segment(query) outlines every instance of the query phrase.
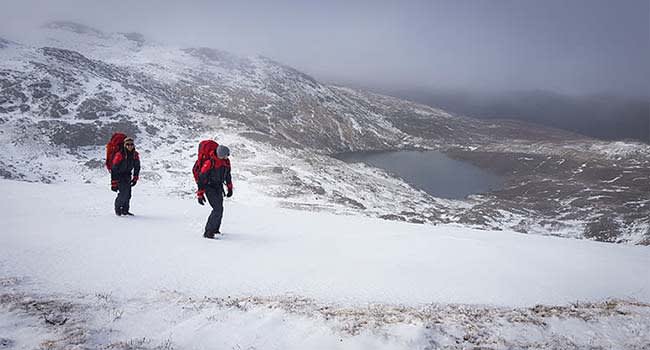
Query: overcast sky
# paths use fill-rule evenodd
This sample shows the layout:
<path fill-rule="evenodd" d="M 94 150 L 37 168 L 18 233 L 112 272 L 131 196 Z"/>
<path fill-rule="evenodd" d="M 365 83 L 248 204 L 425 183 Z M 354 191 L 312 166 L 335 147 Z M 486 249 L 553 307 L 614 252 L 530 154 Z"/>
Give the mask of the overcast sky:
<path fill-rule="evenodd" d="M 600 93 L 605 92 L 649 96 L 650 89 L 650 0 L 516 0 L 374 1 L 332 0 L 328 1 L 270 0 L 251 1 L 83 0 L 0 0 L 0 35 L 14 39 L 23 27 L 38 25 L 50 20 L 72 20 L 106 31 L 137 31 L 159 41 L 186 46 L 208 46 L 245 54 L 261 54 L 297 68 L 323 81 L 398 88 L 421 87 L 470 89 L 494 91 L 520 89 L 543 89 L 566 93 Z"/>

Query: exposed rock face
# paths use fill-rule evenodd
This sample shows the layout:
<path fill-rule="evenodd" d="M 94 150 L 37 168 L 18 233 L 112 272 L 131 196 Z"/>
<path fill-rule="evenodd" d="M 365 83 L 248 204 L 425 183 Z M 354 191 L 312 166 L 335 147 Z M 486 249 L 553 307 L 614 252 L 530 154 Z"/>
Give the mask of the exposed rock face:
<path fill-rule="evenodd" d="M 612 216 L 608 215 L 604 215 L 599 218 L 587 224 L 585 230 L 584 236 L 587 238 L 605 242 L 615 242 L 620 234 L 620 226 Z"/>
<path fill-rule="evenodd" d="M 150 45 L 137 33 L 113 35 L 70 22 L 52 22 L 46 28 L 77 34 L 77 41 L 67 46 L 63 42 L 35 49 L 0 40 L 0 116 L 2 147 L 17 147 L 23 144 L 44 145 L 67 150 L 70 158 L 93 169 L 101 161 L 89 157 L 82 149 L 95 147 L 101 149 L 112 132 L 122 131 L 135 136 L 152 153 L 169 146 L 157 172 L 149 174 L 151 179 L 161 179 L 163 171 L 175 177 L 186 172 L 184 162 L 195 149 L 195 139 L 207 131 L 232 130 L 249 143 L 241 143 L 240 158 L 250 160 L 251 177 L 264 179 L 258 184 L 270 194 L 285 200 L 287 206 L 302 208 L 342 207 L 374 216 L 418 223 L 460 223 L 481 227 L 514 229 L 520 232 L 553 234 L 612 242 L 650 243 L 650 147 L 639 144 L 599 142 L 566 132 L 509 121 L 483 121 L 454 116 L 437 109 L 381 95 L 321 84 L 310 76 L 263 57 L 241 58 L 224 51 L 206 48 L 175 49 Z M 502 189 L 471 197 L 464 201 L 443 201 L 411 188 L 379 171 L 346 166 L 328 155 L 348 151 L 406 149 L 437 149 L 455 158 L 465 160 L 504 176 L 507 184 Z M 29 174 L 43 173 L 42 179 L 58 179 L 46 167 L 23 169 L 31 164 L 18 152 L 0 152 L 1 177 L 22 179 Z M 260 144 L 286 160 L 275 164 L 255 163 L 259 158 L 249 145 Z M 293 168 L 293 162 L 304 168 L 299 171 Z M 329 190 L 328 185 L 342 189 Z"/>
<path fill-rule="evenodd" d="M 120 110 L 119 106 L 114 106 L 114 98 L 109 94 L 104 92 L 87 99 L 82 102 L 77 109 L 77 118 L 95 120 L 103 116 L 110 117 Z"/>
<path fill-rule="evenodd" d="M 532 149 L 528 152 L 515 153 L 503 152 L 467 152 L 463 150 L 452 150 L 449 154 L 457 158 L 467 160 L 484 168 L 490 169 L 503 175 L 508 179 L 505 188 L 490 193 L 486 198 L 491 207 L 520 212 L 528 216 L 543 218 L 539 223 L 562 230 L 567 222 L 583 222 L 588 224 L 585 228 L 585 237 L 605 241 L 622 241 L 632 231 L 642 232 L 644 226 L 649 224 L 648 211 L 650 187 L 650 170 L 647 156 L 634 154 L 617 156 L 613 159 L 597 153 L 576 153 L 558 143 L 554 152 L 538 154 L 539 150 Z"/>
<path fill-rule="evenodd" d="M 114 132 L 119 130 L 130 135 L 137 135 L 140 131 L 138 127 L 131 122 L 125 119 L 125 120 L 107 123 L 98 122 L 90 123 L 68 123 L 61 121 L 40 121 L 36 126 L 43 135 L 48 135 L 52 143 L 58 146 L 64 145 L 69 148 L 74 148 L 86 146 L 101 145 L 106 143 Z"/>

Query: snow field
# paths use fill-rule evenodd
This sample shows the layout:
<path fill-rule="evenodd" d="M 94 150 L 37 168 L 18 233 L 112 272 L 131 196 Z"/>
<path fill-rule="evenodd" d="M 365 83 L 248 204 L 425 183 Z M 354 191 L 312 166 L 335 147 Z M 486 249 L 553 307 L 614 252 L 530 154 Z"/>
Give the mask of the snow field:
<path fill-rule="evenodd" d="M 131 206 L 136 217 L 115 217 L 112 207 L 115 194 L 106 187 L 95 184 L 44 184 L 0 180 L 2 227 L 0 233 L 0 344 L 21 348 L 201 349 L 427 349 L 432 348 L 463 349 L 468 347 L 554 349 L 599 345 L 616 350 L 650 343 L 650 285 L 646 270 L 650 262 L 648 247 L 615 245 L 580 240 L 483 231 L 451 226 L 416 225 L 361 217 L 281 209 L 264 200 L 258 202 L 254 191 L 243 183 L 235 189 L 235 197 L 226 200 L 222 239 L 209 241 L 200 236 L 210 209 L 198 205 L 193 197 L 171 197 L 145 181 L 135 187 Z M 538 303 L 565 306 L 555 307 L 532 307 Z"/>
<path fill-rule="evenodd" d="M 222 230 L 225 234 L 221 240 L 209 241 L 200 237 L 210 208 L 198 206 L 194 198 L 174 198 L 163 195 L 145 183 L 135 187 L 132 203 L 133 218 L 115 217 L 112 208 L 114 193 L 98 185 L 39 184 L 2 181 L 0 187 L 5 200 L 0 204 L 3 220 L 0 248 L 3 276 L 30 276 L 49 292 L 111 293 L 127 297 L 160 290 L 173 290 L 195 296 L 266 296 L 295 295 L 323 302 L 350 305 L 373 303 L 416 305 L 428 303 L 453 303 L 510 306 L 552 305 L 617 298 L 650 301 L 650 278 L 646 272 L 650 262 L 650 248 L 629 246 L 501 232 L 490 232 L 458 227 L 409 224 L 367 218 L 254 206 L 254 197 L 226 199 Z"/>

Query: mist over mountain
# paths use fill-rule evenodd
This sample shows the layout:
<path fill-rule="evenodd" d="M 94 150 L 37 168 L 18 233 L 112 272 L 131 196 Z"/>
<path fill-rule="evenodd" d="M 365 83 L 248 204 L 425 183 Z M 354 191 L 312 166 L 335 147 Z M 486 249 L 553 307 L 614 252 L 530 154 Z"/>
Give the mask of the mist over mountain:
<path fill-rule="evenodd" d="M 604 140 L 634 140 L 650 143 L 650 99 L 641 97 L 627 97 L 608 94 L 594 95 L 574 96 L 542 90 L 536 90 L 487 93 L 455 90 L 418 88 L 406 89 L 374 88 L 374 91 L 443 109 L 454 114 L 483 119 L 509 119 L 528 122 L 557 128 Z"/>
<path fill-rule="evenodd" d="M 135 136 L 142 155 L 153 162 L 141 173 L 142 179 L 174 193 L 189 194 L 194 186 L 192 176 L 184 176 L 195 158 L 197 140 L 214 138 L 231 146 L 239 164 L 248 171 L 235 180 L 248 187 L 252 195 L 285 207 L 360 214 L 389 220 L 439 224 L 454 223 L 485 229 L 511 229 L 519 232 L 592 239 L 608 242 L 650 245 L 649 198 L 650 146 L 637 142 L 605 142 L 560 129 L 514 120 L 482 120 L 449 113 L 441 109 L 359 89 L 327 84 L 293 67 L 262 56 L 242 57 L 217 48 L 172 46 L 150 40 L 144 35 L 126 31 L 108 32 L 72 22 L 56 21 L 42 27 L 30 41 L 5 36 L 0 54 L 0 177 L 23 181 L 104 183 L 105 170 L 101 168 L 105 142 L 115 130 Z M 344 164 L 334 156 L 344 151 L 428 150 L 442 152 L 452 158 L 489 170 L 504 179 L 503 187 L 457 200 L 441 199 L 413 187 L 391 173 L 357 164 Z"/>

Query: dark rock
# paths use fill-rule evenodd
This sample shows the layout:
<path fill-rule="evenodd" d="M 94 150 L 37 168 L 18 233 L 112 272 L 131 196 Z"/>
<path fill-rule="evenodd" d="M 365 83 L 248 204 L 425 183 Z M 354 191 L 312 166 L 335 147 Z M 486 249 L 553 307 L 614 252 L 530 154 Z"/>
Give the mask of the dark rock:
<path fill-rule="evenodd" d="M 85 165 L 89 168 L 94 169 L 103 168 L 105 165 L 104 161 L 97 159 L 92 159 L 83 164 Z"/>
<path fill-rule="evenodd" d="M 95 63 L 91 60 L 87 58 L 83 55 L 75 51 L 64 49 L 52 47 L 44 47 L 40 50 L 42 50 L 44 56 L 52 57 L 75 66 L 78 68 L 88 67 L 92 67 Z"/>
<path fill-rule="evenodd" d="M 23 174 L 18 173 L 15 168 L 16 167 L 10 166 L 9 166 L 1 161 L 0 162 L 0 176 L 1 178 L 10 179 L 19 179 L 23 177 Z"/>
<path fill-rule="evenodd" d="M 113 97 L 105 93 L 96 95 L 94 98 L 89 98 L 85 100 L 81 103 L 77 109 L 77 113 L 76 117 L 80 119 L 90 120 L 94 120 L 100 118 L 100 117 L 111 116 L 119 111 L 119 107 L 113 106 L 112 103 L 114 99 Z"/>
<path fill-rule="evenodd" d="M 585 229 L 584 234 L 585 238 L 592 239 L 603 242 L 616 242 L 617 238 L 620 234 L 620 226 L 614 219 L 611 215 L 603 215 L 598 218 L 588 223 Z"/>
<path fill-rule="evenodd" d="M 69 110 L 61 105 L 57 100 L 56 102 L 54 102 L 50 108 L 50 117 L 53 118 L 57 119 L 64 115 L 68 114 Z"/>
<path fill-rule="evenodd" d="M 110 138 L 113 133 L 119 131 L 124 132 L 129 135 L 135 135 L 139 133 L 139 128 L 131 122 L 127 121 L 123 121 L 108 123 L 102 123 L 98 122 L 92 123 L 68 123 L 61 121 L 39 121 L 37 126 L 43 134 L 48 135 L 53 143 L 57 145 L 63 145 L 72 148 L 95 145 L 104 145 Z"/>
<path fill-rule="evenodd" d="M 239 134 L 249 139 L 254 141 L 263 142 L 273 146 L 289 148 L 296 148 L 301 146 L 289 140 L 283 139 L 285 138 L 280 139 L 275 135 L 271 136 L 263 133 L 253 132 L 243 132 Z"/>
<path fill-rule="evenodd" d="M 42 80 L 44 81 L 39 81 L 39 82 L 28 85 L 29 87 L 33 88 L 37 88 L 47 90 L 49 90 L 52 86 L 49 80 Z"/>
<path fill-rule="evenodd" d="M 35 99 L 39 99 L 43 97 L 47 96 L 47 91 L 46 91 L 39 89 L 34 89 L 32 93 L 32 97 Z"/>
<path fill-rule="evenodd" d="M 363 204 L 340 193 L 335 191 L 333 195 L 334 202 L 346 205 L 347 206 L 352 207 L 356 209 L 360 209 L 364 210 L 367 208 Z M 322 194 L 324 194 L 324 189 Z"/>
<path fill-rule="evenodd" d="M 424 224 L 426 221 L 420 218 L 414 217 L 410 217 L 406 219 L 407 222 L 419 224 Z"/>
<path fill-rule="evenodd" d="M 16 84 L 16 81 L 12 79 L 10 79 L 12 80 L 3 78 L 1 79 L 0 80 L 0 89 L 5 89 L 11 86 Z M 3 72 L 1 71 L 0 71 L 1 74 Z"/>
<path fill-rule="evenodd" d="M 149 134 L 153 136 L 157 135 L 160 130 L 160 129 L 154 126 L 147 123 L 143 123 L 145 127 L 145 131 Z"/>
<path fill-rule="evenodd" d="M 9 349 L 14 348 L 15 344 L 15 341 L 11 339 L 7 338 L 0 337 L 0 349 Z"/>
<path fill-rule="evenodd" d="M 650 246 L 650 226 L 649 226 L 646 233 L 641 241 L 641 242 L 638 243 L 641 245 Z"/>
<path fill-rule="evenodd" d="M 5 169 L 0 169 L 0 177 L 4 178 L 5 179 L 16 179 L 17 177 L 11 172 Z"/>
<path fill-rule="evenodd" d="M 137 74 L 130 72 L 126 69 L 122 68 L 96 60 L 91 60 L 78 52 L 70 50 L 51 47 L 44 47 L 40 49 L 45 57 L 50 57 L 67 65 L 66 69 L 71 70 L 84 71 L 112 81 L 118 82 L 127 87 L 145 93 L 149 92 L 140 85 L 144 82 L 147 83 L 151 90 L 160 90 L 160 85 L 148 79 L 141 74 Z M 42 65 L 36 62 L 31 63 L 71 83 L 80 86 L 80 84 L 74 76 L 69 71 L 53 68 L 47 65 Z"/>
<path fill-rule="evenodd" d="M 396 221 L 405 221 L 407 220 L 403 217 L 398 215 L 390 214 L 386 214 L 384 215 L 380 215 L 379 218 L 387 220 Z"/>
<path fill-rule="evenodd" d="M 321 186 L 312 185 L 308 185 L 306 186 L 311 193 L 318 195 L 325 195 L 326 193 L 325 189 Z M 356 206 L 361 209 L 365 209 L 365 207 L 361 204 L 357 202 L 356 201 L 357 205 Z"/>
<path fill-rule="evenodd" d="M 29 99 L 26 94 L 21 91 L 21 88 L 16 86 L 18 84 L 14 84 L 10 87 L 6 88 L 0 91 L 0 99 L 6 102 L 3 103 L 8 102 L 14 104 L 19 104 L 26 103 Z"/>

